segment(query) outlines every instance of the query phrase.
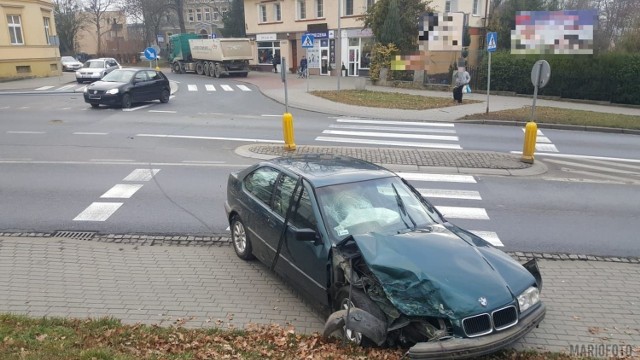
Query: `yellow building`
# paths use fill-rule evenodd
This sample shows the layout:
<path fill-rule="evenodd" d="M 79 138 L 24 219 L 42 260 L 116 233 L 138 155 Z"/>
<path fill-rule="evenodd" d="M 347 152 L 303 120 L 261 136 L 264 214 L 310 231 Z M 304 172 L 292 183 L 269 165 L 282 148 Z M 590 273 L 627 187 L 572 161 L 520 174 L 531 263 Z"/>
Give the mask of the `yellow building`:
<path fill-rule="evenodd" d="M 77 50 L 79 52 L 88 54 L 93 57 L 119 57 L 120 54 L 131 53 L 136 53 L 145 49 L 140 47 L 132 48 L 128 41 L 126 20 L 126 16 L 125 12 L 121 10 L 115 11 L 106 11 L 100 15 L 100 27 L 101 35 L 98 39 L 98 33 L 95 21 L 95 14 L 86 12 L 82 13 L 83 18 L 83 28 L 79 30 L 76 36 Z M 98 51 L 98 42 L 100 42 L 100 51 Z"/>
<path fill-rule="evenodd" d="M 61 74 L 60 57 L 54 19 L 54 6 L 51 0 L 0 0 L 0 80 L 53 76 Z"/>

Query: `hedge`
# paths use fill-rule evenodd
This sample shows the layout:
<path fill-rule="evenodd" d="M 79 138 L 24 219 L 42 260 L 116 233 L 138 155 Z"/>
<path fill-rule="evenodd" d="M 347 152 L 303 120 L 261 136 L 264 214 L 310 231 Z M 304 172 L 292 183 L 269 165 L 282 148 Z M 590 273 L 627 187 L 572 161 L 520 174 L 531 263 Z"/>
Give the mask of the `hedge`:
<path fill-rule="evenodd" d="M 584 99 L 611 102 L 611 103 L 640 105 L 640 54 L 630 54 L 610 53 L 598 55 L 512 55 L 507 51 L 492 53 L 491 84 L 492 91 L 508 91 L 523 94 L 533 94 L 534 89 L 531 80 L 531 69 L 537 60 L 543 59 L 550 63 L 551 71 L 551 76 L 548 84 L 537 93 L 541 95 L 575 99 Z M 481 89 L 486 89 L 487 59 L 485 55 L 477 71 L 478 77 L 476 84 Z"/>

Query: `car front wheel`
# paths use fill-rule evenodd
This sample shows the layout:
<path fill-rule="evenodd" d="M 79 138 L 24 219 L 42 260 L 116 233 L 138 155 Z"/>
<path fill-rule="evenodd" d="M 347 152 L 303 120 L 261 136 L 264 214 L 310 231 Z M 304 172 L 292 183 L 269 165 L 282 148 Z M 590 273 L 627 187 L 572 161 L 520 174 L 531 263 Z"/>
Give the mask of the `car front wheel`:
<path fill-rule="evenodd" d="M 170 92 L 168 89 L 164 89 L 161 93 L 160 97 L 159 99 L 161 103 L 168 103 L 170 98 Z"/>
<path fill-rule="evenodd" d="M 99 104 L 95 103 L 91 103 L 91 107 L 94 108 L 98 108 L 99 106 Z"/>
<path fill-rule="evenodd" d="M 338 292 L 336 296 L 336 310 L 346 310 L 349 306 L 359 308 L 369 313 L 379 319 L 386 322 L 386 317 L 380 308 L 361 290 L 354 288 L 351 292 L 351 301 L 349 298 L 349 286 L 343 286 Z M 359 332 L 343 327 L 342 332 L 338 336 L 347 340 L 357 345 L 365 347 L 371 347 L 375 346 L 375 342 L 364 336 Z"/>
<path fill-rule="evenodd" d="M 254 258 L 252 251 L 252 246 L 247 233 L 244 225 L 239 216 L 235 215 L 231 221 L 231 238 L 234 249 L 238 257 L 244 260 L 250 260 Z"/>
<path fill-rule="evenodd" d="M 121 107 L 124 108 L 130 108 L 132 104 L 130 95 L 128 94 L 123 94 L 121 101 Z"/>

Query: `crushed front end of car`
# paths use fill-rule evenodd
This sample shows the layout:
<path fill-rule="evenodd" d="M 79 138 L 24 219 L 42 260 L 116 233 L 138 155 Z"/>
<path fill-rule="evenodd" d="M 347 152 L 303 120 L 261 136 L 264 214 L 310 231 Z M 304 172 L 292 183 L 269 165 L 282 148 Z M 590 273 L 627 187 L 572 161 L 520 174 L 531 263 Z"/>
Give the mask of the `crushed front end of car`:
<path fill-rule="evenodd" d="M 341 333 L 352 341 L 364 339 L 378 346 L 409 348 L 409 358 L 422 359 L 469 358 L 494 352 L 518 340 L 536 327 L 543 320 L 546 310 L 539 296 L 541 281 L 535 260 L 523 266 L 490 245 L 478 246 L 446 225 L 435 225 L 428 228 L 395 235 L 372 233 L 349 236 L 335 245 L 332 255 L 337 280 L 332 289 L 333 298 L 344 298 L 345 289 L 349 288 L 349 301 L 340 301 L 351 306 L 338 305 L 325 324 L 325 336 Z"/>

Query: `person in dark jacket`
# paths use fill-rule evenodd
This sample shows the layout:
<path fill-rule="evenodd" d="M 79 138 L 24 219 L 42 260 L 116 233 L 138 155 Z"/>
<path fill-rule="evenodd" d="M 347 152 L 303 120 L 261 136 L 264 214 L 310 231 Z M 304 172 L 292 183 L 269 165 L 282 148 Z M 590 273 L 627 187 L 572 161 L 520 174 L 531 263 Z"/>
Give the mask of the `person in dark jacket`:
<path fill-rule="evenodd" d="M 274 55 L 272 61 L 272 62 L 274 73 L 277 73 L 277 66 L 280 62 L 280 60 L 278 56 L 276 55 Z"/>

